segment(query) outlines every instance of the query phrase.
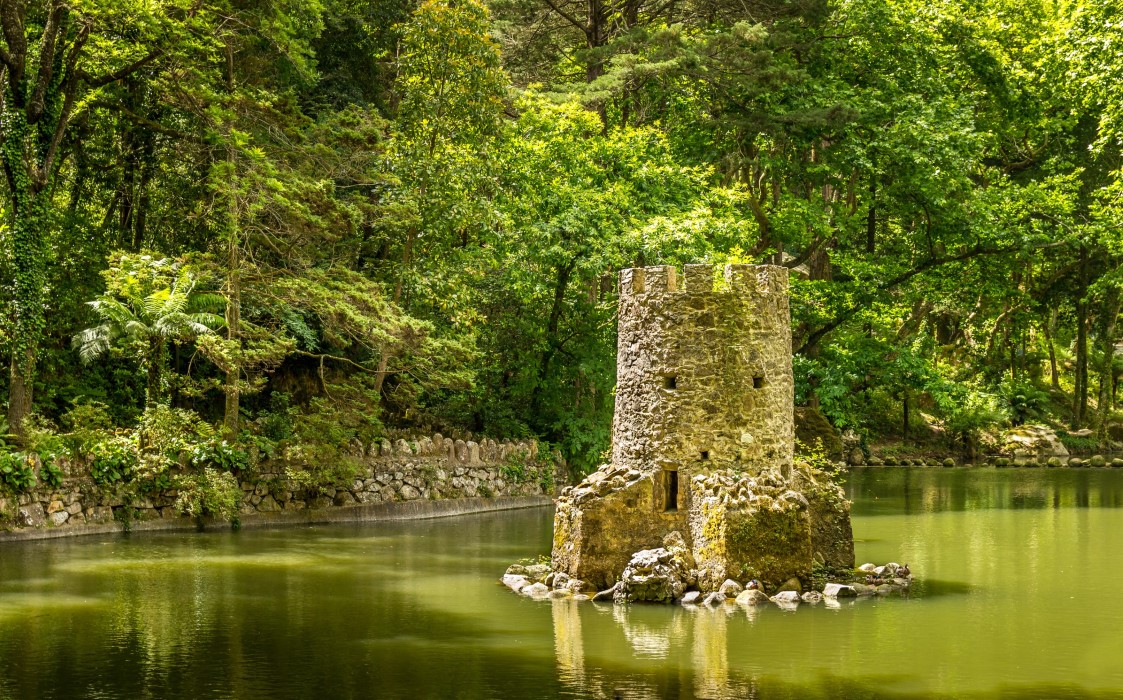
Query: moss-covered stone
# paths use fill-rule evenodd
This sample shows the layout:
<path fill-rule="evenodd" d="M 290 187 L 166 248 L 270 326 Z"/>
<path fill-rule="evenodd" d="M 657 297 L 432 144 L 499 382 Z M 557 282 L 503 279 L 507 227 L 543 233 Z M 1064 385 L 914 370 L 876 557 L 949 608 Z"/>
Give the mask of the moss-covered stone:
<path fill-rule="evenodd" d="M 796 440 L 805 447 L 813 449 L 820 445 L 826 457 L 832 461 L 841 461 L 844 456 L 844 447 L 837 430 L 817 408 L 809 407 L 796 407 L 794 411 L 794 424 Z"/>

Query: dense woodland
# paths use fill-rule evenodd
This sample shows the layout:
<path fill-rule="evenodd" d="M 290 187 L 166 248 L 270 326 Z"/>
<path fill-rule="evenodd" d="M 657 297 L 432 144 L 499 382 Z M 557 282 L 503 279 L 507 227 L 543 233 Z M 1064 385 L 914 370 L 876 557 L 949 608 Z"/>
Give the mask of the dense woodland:
<path fill-rule="evenodd" d="M 329 469 L 340 449 L 396 429 L 467 430 L 499 438 L 535 436 L 554 445 L 580 470 L 596 466 L 609 441 L 615 373 L 615 271 L 635 265 L 771 261 L 791 267 L 797 402 L 818 406 L 834 425 L 868 441 L 943 439 L 949 448 L 971 450 L 984 432 L 1028 420 L 1104 432 L 1112 425 L 1123 362 L 1116 354 L 1122 282 L 1123 6 L 1116 0 L 619 0 L 0 0 L 0 210 L 0 358 L 11 368 L 0 381 L 7 404 L 5 482 L 19 485 L 13 451 L 90 454 L 96 479 L 111 481 L 159 464 L 149 455 L 190 452 L 197 467 L 239 468 L 265 455 L 311 471 Z"/>

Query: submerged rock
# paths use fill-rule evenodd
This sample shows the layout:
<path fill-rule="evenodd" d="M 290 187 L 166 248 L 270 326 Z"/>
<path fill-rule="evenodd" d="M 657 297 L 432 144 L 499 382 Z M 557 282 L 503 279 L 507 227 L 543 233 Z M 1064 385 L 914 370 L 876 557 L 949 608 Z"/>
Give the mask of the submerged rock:
<path fill-rule="evenodd" d="M 771 598 L 771 601 L 778 604 L 797 604 L 802 601 L 800 594 L 795 591 L 789 590 L 787 591 L 781 591 Z"/>
<path fill-rule="evenodd" d="M 762 605 L 768 603 L 770 599 L 763 591 L 754 589 L 741 592 L 735 599 L 738 604 L 751 606 Z"/>
<path fill-rule="evenodd" d="M 501 582 L 510 589 L 517 593 L 530 584 L 530 583 L 524 575 L 516 574 L 507 574 L 502 577 Z"/>
<path fill-rule="evenodd" d="M 624 570 L 615 593 L 615 600 L 619 602 L 671 602 L 681 597 L 685 589 L 686 571 L 681 560 L 676 559 L 675 554 L 664 547 L 636 552 Z"/>
<path fill-rule="evenodd" d="M 525 567 L 525 575 L 534 582 L 545 582 L 546 577 L 552 572 L 548 564 L 535 564 L 530 566 Z"/>
<path fill-rule="evenodd" d="M 856 597 L 858 593 L 855 587 L 851 585 L 832 583 L 828 583 L 824 588 L 822 595 L 827 598 Z"/>
<path fill-rule="evenodd" d="M 735 581 L 728 579 L 726 579 L 718 589 L 726 598 L 735 598 L 743 591 L 743 587 Z"/>
<path fill-rule="evenodd" d="M 532 598 L 541 599 L 548 597 L 550 593 L 550 589 L 545 584 L 540 582 L 536 582 L 526 586 L 521 589 L 520 593 Z"/>

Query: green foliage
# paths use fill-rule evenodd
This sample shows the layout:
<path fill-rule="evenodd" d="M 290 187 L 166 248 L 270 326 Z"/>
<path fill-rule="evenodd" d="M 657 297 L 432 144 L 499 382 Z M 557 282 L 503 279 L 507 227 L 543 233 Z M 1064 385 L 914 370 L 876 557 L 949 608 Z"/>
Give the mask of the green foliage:
<path fill-rule="evenodd" d="M 248 452 L 237 445 L 229 443 L 225 440 L 211 439 L 192 446 L 189 455 L 190 463 L 197 468 L 211 467 L 228 472 L 238 472 L 245 471 L 250 465 L 250 458 Z"/>
<path fill-rule="evenodd" d="M 506 461 L 500 467 L 500 473 L 505 480 L 514 483 L 523 483 L 533 475 L 527 465 L 525 456 L 517 455 L 510 455 Z"/>
<path fill-rule="evenodd" d="M 193 411 L 157 405 L 147 409 L 140 419 L 137 431 L 142 441 L 142 451 L 159 453 L 174 461 L 178 456 L 200 442 L 213 439 L 216 433 L 214 427 L 202 419 Z"/>
<path fill-rule="evenodd" d="M 553 469 L 547 468 L 543 468 L 540 472 L 538 482 L 540 488 L 544 494 L 551 495 L 555 495 L 556 483 Z"/>
<path fill-rule="evenodd" d="M 174 485 L 179 492 L 175 504 L 177 512 L 196 518 L 212 517 L 224 520 L 232 520 L 237 518 L 242 496 L 242 492 L 235 477 L 228 472 L 206 467 L 197 473 L 180 475 L 175 478 Z"/>
<path fill-rule="evenodd" d="M 17 493 L 24 493 L 34 488 L 37 482 L 34 468 L 26 454 L 18 452 L 0 452 L 0 483 Z"/>
<path fill-rule="evenodd" d="M 90 362 L 118 346 L 135 358 L 148 374 L 146 406 L 155 406 L 163 395 L 162 376 L 166 362 L 166 345 L 168 341 L 187 341 L 211 333 L 225 321 L 213 311 L 222 309 L 226 302 L 220 295 L 195 292 L 197 283 L 191 268 L 180 262 L 147 254 L 136 255 L 118 252 L 111 257 L 109 268 L 103 272 L 108 292 L 88 303 L 100 323 L 76 334 L 71 342 L 84 363 Z"/>
<path fill-rule="evenodd" d="M 135 436 L 125 432 L 114 432 L 88 446 L 91 459 L 91 475 L 96 483 L 103 485 L 131 481 L 136 474 L 138 463 Z"/>
<path fill-rule="evenodd" d="M 291 480 L 296 488 L 304 490 L 313 495 L 322 493 L 330 488 L 348 487 L 362 472 L 362 468 L 356 459 L 344 456 L 334 455 L 330 462 L 321 462 L 305 463 L 294 466 L 288 466 L 285 470 L 286 477 Z"/>
<path fill-rule="evenodd" d="M 272 455 L 299 470 L 340 460 L 353 439 L 368 444 L 385 425 L 549 440 L 578 472 L 598 465 L 609 443 L 615 376 L 615 274 L 621 267 L 702 262 L 782 262 L 793 269 L 792 312 L 798 401 L 817 401 L 834 425 L 869 440 L 888 434 L 916 440 L 939 429 L 965 445 L 1008 420 L 1099 425 L 1112 410 L 1121 367 L 1114 355 L 1123 264 L 1121 155 L 1123 40 L 1112 4 L 875 0 L 695 5 L 642 0 L 622 9 L 581 3 L 320 0 L 302 3 L 126 3 L 86 0 L 68 7 L 55 44 L 46 35 L 41 2 L 11 5 L 27 44 L 4 49 L 26 70 L 2 72 L 0 153 L 5 180 L 0 242 L 0 336 L 13 426 L 23 450 L 100 454 L 102 478 L 162 483 L 183 454 L 228 468 Z M 35 412 L 69 430 L 61 447 L 45 432 L 23 422 Z M 194 410 L 198 419 L 141 413 L 141 405 Z M 225 413 L 225 449 L 208 423 Z"/>
<path fill-rule="evenodd" d="M 298 414 L 297 408 L 290 406 L 290 393 L 277 391 L 270 395 L 268 410 L 260 413 L 257 420 L 261 433 L 270 440 L 279 441 L 290 439 L 294 433 L 295 418 Z"/>
<path fill-rule="evenodd" d="M 45 484 L 51 488 L 61 488 L 64 476 L 63 472 L 53 459 L 42 458 L 39 473 L 39 479 Z"/>
<path fill-rule="evenodd" d="M 846 478 L 846 468 L 831 460 L 823 446 L 821 439 L 816 438 L 814 445 L 807 445 L 797 440 L 795 447 L 797 458 L 802 465 L 809 469 L 814 478 L 822 477 L 831 483 L 841 486 L 845 484 Z"/>
<path fill-rule="evenodd" d="M 66 438 L 70 452 L 75 455 L 90 454 L 93 450 L 93 445 L 110 433 L 113 426 L 113 421 L 106 405 L 99 402 L 83 402 L 75 405 L 62 415 L 61 423 L 69 431 Z"/>
<path fill-rule="evenodd" d="M 1027 422 L 1040 419 L 1047 415 L 1051 402 L 1049 394 L 1028 381 L 1017 382 L 1004 380 L 999 389 L 1002 401 L 1009 413 L 1011 422 L 1015 425 L 1020 425 Z"/>
<path fill-rule="evenodd" d="M 24 442 L 27 454 L 38 456 L 40 464 L 39 478 L 50 486 L 55 487 L 61 486 L 62 473 L 55 462 L 60 458 L 70 457 L 72 453 L 64 437 L 59 435 L 57 427 L 42 417 L 34 415 L 27 418 L 24 423 Z"/>
<path fill-rule="evenodd" d="M 1073 435 L 1066 431 L 1060 430 L 1056 434 L 1064 446 L 1071 452 L 1075 452 L 1082 453 L 1096 451 L 1099 447 L 1099 440 L 1093 435 Z"/>

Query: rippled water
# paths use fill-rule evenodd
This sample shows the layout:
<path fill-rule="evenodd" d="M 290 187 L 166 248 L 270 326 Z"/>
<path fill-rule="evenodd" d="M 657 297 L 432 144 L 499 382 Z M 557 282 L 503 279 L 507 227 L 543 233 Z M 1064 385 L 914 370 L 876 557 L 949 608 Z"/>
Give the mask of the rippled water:
<path fill-rule="evenodd" d="M 907 600 L 862 600 L 836 608 L 693 610 L 648 606 L 620 607 L 522 600 L 495 583 L 509 562 L 547 552 L 551 540 L 548 510 L 518 511 L 423 522 L 202 534 L 154 534 L 0 545 L 0 697 L 300 697 L 626 698 L 979 697 L 1123 697 L 1123 470 L 860 470 L 850 484 L 859 560 L 909 562 L 921 581 L 919 594 Z"/>

